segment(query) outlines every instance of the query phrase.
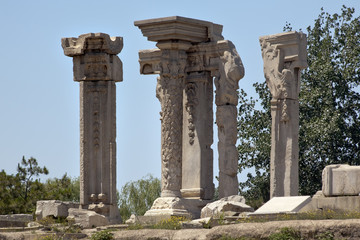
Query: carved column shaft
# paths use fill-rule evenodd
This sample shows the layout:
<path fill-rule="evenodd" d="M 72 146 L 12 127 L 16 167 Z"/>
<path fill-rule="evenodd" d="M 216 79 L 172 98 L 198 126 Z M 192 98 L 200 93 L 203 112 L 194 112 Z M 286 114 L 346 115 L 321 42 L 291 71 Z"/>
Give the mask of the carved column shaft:
<path fill-rule="evenodd" d="M 272 129 L 271 136 L 272 142 L 270 158 L 270 172 L 271 176 L 270 180 L 271 192 L 271 197 L 278 196 L 297 196 L 299 187 L 298 186 L 299 177 L 298 168 L 298 159 L 299 151 L 298 142 L 299 120 L 299 104 L 298 100 L 288 99 L 280 99 L 278 100 L 272 100 L 271 103 Z M 284 111 L 283 107 L 286 100 L 287 109 L 287 121 L 284 121 Z"/>
<path fill-rule="evenodd" d="M 182 172 L 180 188 L 183 198 L 212 199 L 214 186 L 212 182 L 213 168 L 212 158 L 213 118 L 212 109 L 213 73 L 218 72 L 220 76 L 217 86 L 217 105 L 224 109 L 228 109 L 229 98 L 236 113 L 231 116 L 235 122 L 235 130 L 228 126 L 229 122 L 225 118 L 221 124 L 226 131 L 223 144 L 230 144 L 234 150 L 237 136 L 236 127 L 236 114 L 238 80 L 242 77 L 244 73 L 240 58 L 231 42 L 223 40 L 221 25 L 199 20 L 176 16 L 170 17 L 144 20 L 135 22 L 149 41 L 155 41 L 160 49 L 144 50 L 139 52 L 141 74 L 160 74 L 157 95 L 161 102 L 162 110 L 162 177 L 163 186 L 162 196 L 178 196 L 175 188 L 168 189 L 170 185 L 168 181 L 178 182 L 178 178 L 172 179 L 178 171 Z M 165 89 L 177 74 L 184 75 L 181 90 L 185 99 L 181 102 L 182 116 L 180 128 L 172 125 L 166 112 L 173 100 L 168 99 L 177 99 L 178 90 L 173 89 L 171 93 L 172 98 L 163 95 L 170 91 Z M 220 158 L 222 172 L 227 173 L 235 184 L 227 185 L 224 179 L 222 186 L 235 189 L 231 193 L 237 194 L 237 154 L 232 154 L 231 160 L 227 158 L 226 152 L 229 147 L 221 147 L 221 156 L 225 156 Z M 169 59 L 165 54 L 168 49 L 174 50 L 186 42 L 188 48 L 180 47 L 185 51 L 178 56 L 174 52 Z M 171 144 L 179 139 L 175 133 L 180 129 L 182 133 L 182 141 L 176 146 Z M 173 163 L 177 163 L 179 158 L 181 164 L 173 164 L 181 169 L 166 168 L 170 163 L 171 159 L 175 159 Z M 154 204 L 152 209 L 164 209 L 157 200 Z M 174 156 L 179 146 L 183 153 Z M 232 166 L 231 173 L 222 166 Z M 219 110 L 221 115 L 228 116 L 225 110 Z M 174 111 L 178 112 L 179 106 L 173 106 Z M 178 68 L 180 64 L 184 72 L 179 72 Z M 181 87 L 173 82 L 173 86 Z M 235 142 L 231 141 L 235 135 Z M 181 115 L 176 113 L 168 115 Z"/>
<path fill-rule="evenodd" d="M 180 197 L 181 182 L 182 156 L 182 130 L 183 108 L 182 102 L 185 76 L 186 56 L 185 50 L 190 47 L 190 44 L 185 42 L 161 42 L 156 45 L 161 49 L 161 71 L 157 86 L 157 96 L 161 104 L 161 139 L 162 185 L 161 197 Z"/>
<path fill-rule="evenodd" d="M 82 81 L 80 84 L 80 151 L 81 155 L 80 160 L 81 169 L 80 174 L 80 181 L 82 192 L 80 201 L 82 205 L 87 205 L 94 202 L 102 202 L 105 204 L 111 204 L 116 202 L 116 170 L 116 103 L 116 87 L 114 81 Z M 99 199 L 99 194 L 105 194 L 105 199 Z"/>
<path fill-rule="evenodd" d="M 100 33 L 90 33 L 88 34 L 80 35 L 79 38 L 62 38 L 62 45 L 65 55 L 73 57 L 74 80 L 80 82 L 80 202 L 81 208 L 93 210 L 108 217 L 110 221 L 116 222 L 120 220 L 119 212 L 117 208 L 116 189 L 116 89 L 115 82 L 122 81 L 122 64 L 120 60 L 116 55 L 122 50 L 122 38 L 119 37 L 111 38 L 106 34 Z"/>
<path fill-rule="evenodd" d="M 264 73 L 268 87 L 272 95 L 271 106 L 272 123 L 271 134 L 270 174 L 270 198 L 284 196 L 297 196 L 299 187 L 298 159 L 299 151 L 298 139 L 299 127 L 299 102 L 298 98 L 300 89 L 300 69 L 307 68 L 306 57 L 306 35 L 302 33 L 292 32 L 288 32 L 269 36 L 260 37 L 260 41 L 264 63 Z"/>
<path fill-rule="evenodd" d="M 237 97 L 238 82 L 244 75 L 244 69 L 240 57 L 231 41 L 227 41 L 225 46 L 227 47 L 221 51 L 219 69 L 216 75 L 215 83 L 216 89 L 215 102 L 217 106 L 216 115 L 216 121 L 218 128 L 218 136 L 219 140 L 218 144 L 219 160 L 219 197 L 221 198 L 238 194 L 238 188 L 239 188 L 237 175 L 238 169 L 238 154 L 236 146 L 237 136 L 237 111 L 238 95 Z"/>
<path fill-rule="evenodd" d="M 213 152 L 211 148 L 213 141 L 213 79 L 208 71 L 190 73 L 187 77 L 184 91 L 183 112 L 183 149 L 182 186 L 181 193 L 184 198 L 189 198 L 212 199 L 214 194 L 213 173 Z"/>

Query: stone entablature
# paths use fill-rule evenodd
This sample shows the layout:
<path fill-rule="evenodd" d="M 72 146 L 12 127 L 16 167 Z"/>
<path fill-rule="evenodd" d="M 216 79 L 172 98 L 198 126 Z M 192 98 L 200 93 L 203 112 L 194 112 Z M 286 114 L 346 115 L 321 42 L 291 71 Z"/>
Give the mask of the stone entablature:
<path fill-rule="evenodd" d="M 264 64 L 264 73 L 267 85 L 272 95 L 271 106 L 272 123 L 271 132 L 270 183 L 270 197 L 293 196 L 298 195 L 299 182 L 298 171 L 298 162 L 299 148 L 298 144 L 299 120 L 299 103 L 298 99 L 300 88 L 300 70 L 307 67 L 306 34 L 295 32 L 287 32 L 274 35 L 260 37 L 260 42 Z"/>
<path fill-rule="evenodd" d="M 120 59 L 116 56 L 122 49 L 123 45 L 123 41 L 121 37 L 112 37 L 103 33 L 90 33 L 81 35 L 77 38 L 62 38 L 62 45 L 65 55 L 73 58 L 74 81 L 80 82 L 80 208 L 92 210 L 107 217 L 111 222 L 117 222 L 121 219 L 117 208 L 116 189 L 116 89 L 115 82 L 122 81 L 122 64 Z"/>

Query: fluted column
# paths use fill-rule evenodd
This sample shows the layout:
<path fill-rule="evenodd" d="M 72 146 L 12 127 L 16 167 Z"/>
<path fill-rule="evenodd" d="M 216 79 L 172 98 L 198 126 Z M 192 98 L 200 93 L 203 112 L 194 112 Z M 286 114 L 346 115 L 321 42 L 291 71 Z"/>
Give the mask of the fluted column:
<path fill-rule="evenodd" d="M 119 212 L 117 208 L 116 189 L 116 89 L 115 82 L 122 81 L 122 64 L 120 60 L 116 55 L 121 51 L 123 44 L 121 37 L 110 38 L 109 35 L 101 33 L 91 33 L 81 35 L 77 38 L 62 38 L 62 45 L 65 55 L 73 57 L 74 81 L 80 82 L 80 202 L 81 208 L 93 210 L 108 217 L 110 221 L 120 221 Z"/>
<path fill-rule="evenodd" d="M 298 165 L 299 146 L 298 142 L 299 126 L 299 102 L 298 98 L 300 89 L 300 70 L 307 67 L 306 56 L 306 34 L 295 32 L 288 32 L 274 35 L 260 37 L 260 41 L 264 66 L 264 73 L 268 87 L 272 95 L 271 106 L 272 125 L 271 130 L 270 178 L 270 198 L 282 196 L 297 196 L 299 187 L 299 169 Z"/>

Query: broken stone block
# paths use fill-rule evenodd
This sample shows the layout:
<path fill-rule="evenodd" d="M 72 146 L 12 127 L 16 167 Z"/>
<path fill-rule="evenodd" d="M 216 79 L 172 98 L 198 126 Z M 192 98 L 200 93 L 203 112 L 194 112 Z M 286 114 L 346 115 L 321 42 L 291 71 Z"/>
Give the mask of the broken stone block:
<path fill-rule="evenodd" d="M 79 207 L 79 203 L 70 202 L 66 202 L 57 200 L 44 200 L 40 201 L 37 201 L 36 212 L 35 211 L 36 218 L 37 220 L 41 220 L 41 219 L 49 216 L 58 217 L 67 217 L 68 215 L 68 209 L 71 208 L 77 208 Z"/>
<path fill-rule="evenodd" d="M 207 204 L 201 211 L 201 218 L 205 218 L 210 217 L 217 216 L 222 213 L 228 212 L 232 212 L 233 215 L 235 211 L 238 215 L 239 214 L 243 212 L 253 212 L 254 210 L 253 208 L 245 204 L 245 198 L 241 196 L 235 195 L 227 197 L 226 197 L 212 203 Z"/>
<path fill-rule="evenodd" d="M 84 209 L 70 208 L 68 212 L 69 212 L 68 220 L 74 220 L 76 225 L 77 224 L 79 225 L 83 228 L 90 228 L 108 225 L 109 223 L 108 219 L 104 216 L 96 213 L 96 212 Z"/>
<path fill-rule="evenodd" d="M 352 196 L 359 195 L 360 191 L 360 166 L 352 166 L 345 164 L 339 164 L 335 165 L 329 165 L 324 168 L 322 175 L 322 190 L 323 194 L 327 197 L 332 196 Z"/>

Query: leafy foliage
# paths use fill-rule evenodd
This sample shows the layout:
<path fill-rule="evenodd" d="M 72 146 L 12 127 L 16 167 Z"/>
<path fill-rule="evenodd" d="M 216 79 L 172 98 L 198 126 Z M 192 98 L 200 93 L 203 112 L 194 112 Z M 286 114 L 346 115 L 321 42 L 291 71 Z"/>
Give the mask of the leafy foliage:
<path fill-rule="evenodd" d="M 132 181 L 125 184 L 122 188 L 118 197 L 118 205 L 121 217 L 124 221 L 129 218 L 131 214 L 140 215 L 144 215 L 145 212 L 150 209 L 151 206 L 155 199 L 159 197 L 161 191 L 160 184 L 160 180 L 149 175 L 137 181 Z"/>
<path fill-rule="evenodd" d="M 300 106 L 299 153 L 299 162 L 300 194 L 313 194 L 321 188 L 321 172 L 326 165 L 340 163 L 346 163 L 354 165 L 360 165 L 360 95 L 359 91 L 360 77 L 360 17 L 354 17 L 354 9 L 343 6 L 341 14 L 330 15 L 321 8 L 321 13 L 315 21 L 314 26 L 307 27 L 308 45 L 308 68 L 302 72 L 301 89 L 299 99 Z M 259 95 L 259 100 L 248 98 L 242 89 L 239 95 L 240 107 L 238 120 L 239 140 L 239 172 L 252 167 L 255 171 L 255 175 L 249 174 L 246 182 L 240 184 L 240 192 L 248 199 L 257 205 L 262 201 L 266 201 L 269 196 L 269 174 L 271 117 L 269 104 L 270 100 L 270 94 L 266 87 L 265 83 L 255 83 L 254 87 Z M 291 31 L 291 25 L 287 23 L 283 31 Z M 261 104 L 262 110 L 255 109 L 257 100 Z"/>
<path fill-rule="evenodd" d="M 239 143 L 238 147 L 239 155 L 239 172 L 249 168 L 254 168 L 255 172 L 255 176 L 249 172 L 247 176 L 248 177 L 247 181 L 239 184 L 240 188 L 240 194 L 244 196 L 247 200 L 247 203 L 256 208 L 260 206 L 269 199 L 269 181 L 270 153 L 271 145 L 270 132 L 271 122 L 270 101 L 271 97 L 269 92 L 266 87 L 266 82 L 262 83 L 255 83 L 254 86 L 260 97 L 261 110 L 256 109 L 255 106 L 259 100 L 255 100 L 251 97 L 247 99 L 247 95 L 243 89 L 240 90 L 239 99 L 238 130 L 238 135 Z"/>
<path fill-rule="evenodd" d="M 287 227 L 280 229 L 280 232 L 278 233 L 274 233 L 269 236 L 269 240 L 299 240 L 303 239 L 301 236 L 300 232 L 292 228 L 288 228 Z"/>
<path fill-rule="evenodd" d="M 79 177 L 73 179 L 67 176 L 66 172 L 61 178 L 59 178 L 47 179 L 45 185 L 44 183 L 45 191 L 47 194 L 46 198 L 49 199 L 55 199 L 65 201 L 70 201 L 79 202 L 80 200 L 80 184 Z"/>
<path fill-rule="evenodd" d="M 359 90 L 360 80 L 360 17 L 353 18 L 354 9 L 343 6 L 341 15 L 335 14 L 331 16 L 323 11 L 315 22 L 314 27 L 308 27 L 308 60 L 309 68 L 304 71 L 302 79 L 302 86 L 300 94 L 300 158 L 300 193 L 305 194 L 312 194 L 321 188 L 321 171 L 328 164 L 346 163 L 354 165 L 360 165 L 360 94 Z"/>
<path fill-rule="evenodd" d="M 35 211 L 37 201 L 40 200 L 54 199 L 61 200 L 74 201 L 79 200 L 79 180 L 69 178 L 66 174 L 60 179 L 55 178 L 53 179 L 48 179 L 46 183 L 40 182 L 39 176 L 42 174 L 47 175 L 49 172 L 47 168 L 39 166 L 36 159 L 32 157 L 26 160 L 23 156 L 21 163 L 18 164 L 17 169 L 17 173 L 14 175 L 8 175 L 3 169 L 0 173 L 0 214 L 25 213 L 31 213 Z"/>
<path fill-rule="evenodd" d="M 97 232 L 91 235 L 91 240 L 110 240 L 114 239 L 113 233 L 110 232 L 112 231 L 107 230 L 104 230 Z"/>
<path fill-rule="evenodd" d="M 171 216 L 169 219 L 163 220 L 159 222 L 152 226 L 152 228 L 157 229 L 164 229 L 177 230 L 181 229 L 182 225 L 182 222 L 190 220 L 185 217 L 181 216 Z"/>

